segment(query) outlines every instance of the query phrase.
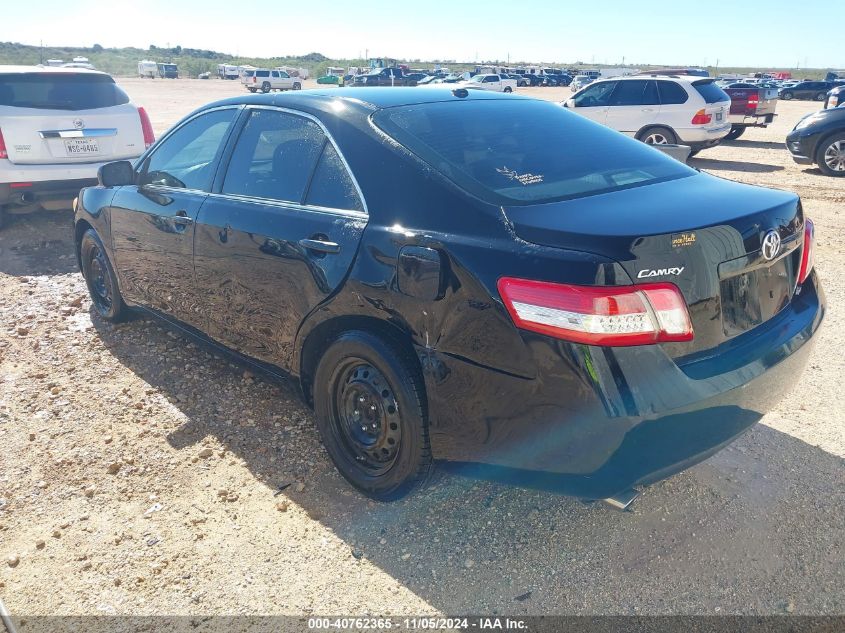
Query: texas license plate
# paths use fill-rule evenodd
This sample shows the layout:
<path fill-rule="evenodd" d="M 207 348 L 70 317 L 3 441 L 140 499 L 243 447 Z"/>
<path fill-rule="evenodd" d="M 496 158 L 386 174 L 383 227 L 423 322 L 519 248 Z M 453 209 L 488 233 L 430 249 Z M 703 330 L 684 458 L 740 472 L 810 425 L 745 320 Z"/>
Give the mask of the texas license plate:
<path fill-rule="evenodd" d="M 68 139 L 64 140 L 66 154 L 69 156 L 73 156 L 94 155 L 100 152 L 98 141 L 96 139 L 84 138 L 77 138 L 75 139 Z"/>

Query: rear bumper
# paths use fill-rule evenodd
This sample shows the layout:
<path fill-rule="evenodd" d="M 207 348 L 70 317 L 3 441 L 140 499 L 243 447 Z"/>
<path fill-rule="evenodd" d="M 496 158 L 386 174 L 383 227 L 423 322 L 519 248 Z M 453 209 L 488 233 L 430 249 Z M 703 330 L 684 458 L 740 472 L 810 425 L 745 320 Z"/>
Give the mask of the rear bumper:
<path fill-rule="evenodd" d="M 732 127 L 730 121 L 726 121 L 720 127 L 707 129 L 703 128 L 683 128 L 675 130 L 681 144 L 688 145 L 694 149 L 701 149 L 718 145 L 730 131 Z"/>
<path fill-rule="evenodd" d="M 79 193 L 82 188 L 97 185 L 97 178 L 85 178 L 81 179 L 48 181 L 42 182 L 34 181 L 25 187 L 13 187 L 7 183 L 0 183 L 0 206 L 7 206 L 10 212 L 25 212 L 43 207 L 56 208 L 54 209 L 65 208 L 70 209 L 72 201 Z"/>
<path fill-rule="evenodd" d="M 589 498 L 605 498 L 636 485 L 660 480 L 710 456 L 754 425 L 798 380 L 812 349 L 813 338 L 825 314 L 824 298 L 815 273 L 792 303 L 767 324 L 723 344 L 708 357 L 686 362 L 672 360 L 660 346 L 605 348 L 566 344 L 540 335 L 522 334 L 537 363 L 537 377 L 528 380 L 420 349 L 431 405 L 431 438 L 436 457 L 456 462 L 470 474 L 553 488 L 563 493 Z"/>
<path fill-rule="evenodd" d="M 8 160 L 0 160 L 0 184 L 19 182 L 37 182 L 42 183 L 59 181 L 90 180 L 96 180 L 99 167 L 107 163 L 118 160 L 133 160 L 137 157 L 115 157 L 107 161 L 87 163 L 65 164 L 21 164 L 13 163 Z"/>
<path fill-rule="evenodd" d="M 773 122 L 777 114 L 771 113 L 761 115 L 729 115 L 729 121 L 733 126 L 742 127 L 766 127 Z"/>

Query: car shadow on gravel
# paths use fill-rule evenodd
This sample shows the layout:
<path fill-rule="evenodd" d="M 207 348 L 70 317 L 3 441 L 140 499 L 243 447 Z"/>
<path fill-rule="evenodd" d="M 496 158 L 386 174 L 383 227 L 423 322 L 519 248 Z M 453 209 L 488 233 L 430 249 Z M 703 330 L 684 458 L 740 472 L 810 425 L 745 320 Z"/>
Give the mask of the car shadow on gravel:
<path fill-rule="evenodd" d="M 589 506 L 550 489 L 534 490 L 439 471 L 430 487 L 389 505 L 374 503 L 357 493 L 338 475 L 322 448 L 311 416 L 291 382 L 270 380 L 153 320 L 139 319 L 116 327 L 92 318 L 108 351 L 184 415 L 185 423 L 167 433 L 165 441 L 189 459 L 210 435 L 267 487 L 267 505 L 288 498 L 349 545 L 348 574 L 364 558 L 444 613 L 542 614 L 557 613 L 714 613 L 784 613 L 787 598 L 808 613 L 841 611 L 842 554 L 841 547 L 843 459 L 761 424 L 710 460 L 647 489 L 628 514 L 597 505 Z"/>
<path fill-rule="evenodd" d="M 18 276 L 30 276 L 64 274 L 78 271 L 74 250 L 73 223 L 73 214 L 69 211 L 42 211 L 33 214 L 7 216 L 5 225 L 0 230 L 0 273 Z"/>
<path fill-rule="evenodd" d="M 767 173 L 785 170 L 783 166 L 752 162 L 734 161 L 695 157 L 689 160 L 690 166 L 702 169 L 720 171 L 736 171 L 752 173 Z"/>

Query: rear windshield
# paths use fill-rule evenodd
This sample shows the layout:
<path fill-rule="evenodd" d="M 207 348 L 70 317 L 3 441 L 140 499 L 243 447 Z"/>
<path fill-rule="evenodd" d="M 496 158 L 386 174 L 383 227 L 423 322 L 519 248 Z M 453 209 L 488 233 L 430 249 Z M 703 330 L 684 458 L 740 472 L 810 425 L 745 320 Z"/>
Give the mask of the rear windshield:
<path fill-rule="evenodd" d="M 459 100 L 382 109 L 373 115 L 374 124 L 455 183 L 480 198 L 502 205 L 539 203 L 591 195 L 694 175 L 694 170 L 652 148 L 566 110 L 557 104 L 542 101 L 509 99 Z"/>
<path fill-rule="evenodd" d="M 725 101 L 730 101 L 730 98 L 715 82 L 714 80 L 700 82 L 698 81 L 693 83 L 694 87 L 700 95 L 704 98 L 706 103 L 710 104 Z"/>
<path fill-rule="evenodd" d="M 9 106 L 27 108 L 62 110 L 83 110 L 109 107 L 129 103 L 129 96 L 114 83 L 113 79 L 106 75 L 82 73 L 44 73 L 18 73 L 0 74 L 0 106 Z"/>

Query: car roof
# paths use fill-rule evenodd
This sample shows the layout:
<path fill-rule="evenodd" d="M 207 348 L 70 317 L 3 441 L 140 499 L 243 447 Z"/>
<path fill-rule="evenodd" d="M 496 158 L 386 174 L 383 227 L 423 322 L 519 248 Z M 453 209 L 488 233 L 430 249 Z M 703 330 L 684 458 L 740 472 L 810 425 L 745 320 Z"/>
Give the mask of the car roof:
<path fill-rule="evenodd" d="M 602 78 L 602 81 L 611 80 L 641 80 L 649 78 L 661 78 L 690 83 L 696 83 L 700 81 L 705 81 L 710 80 L 715 81 L 715 78 L 692 75 L 678 75 L 655 73 L 650 74 L 628 75 L 614 77 Z"/>
<path fill-rule="evenodd" d="M 343 102 L 370 110 L 402 106 L 451 101 L 484 100 L 535 100 L 528 97 L 480 90 L 469 90 L 458 87 L 448 88 L 436 85 L 429 87 L 354 87 L 303 90 L 285 93 L 260 95 L 244 95 L 217 102 L 206 107 L 219 105 L 242 104 L 267 105 L 317 108 L 330 107 L 332 103 Z M 458 91 L 466 94 L 462 96 L 457 96 Z"/>
<path fill-rule="evenodd" d="M 53 74 L 57 73 L 76 74 L 87 74 L 108 75 L 105 72 L 83 68 L 71 67 L 58 67 L 35 65 L 28 66 L 26 65 L 0 65 L 0 73 L 12 74 L 17 73 L 23 74 L 26 73 L 42 73 Z"/>

